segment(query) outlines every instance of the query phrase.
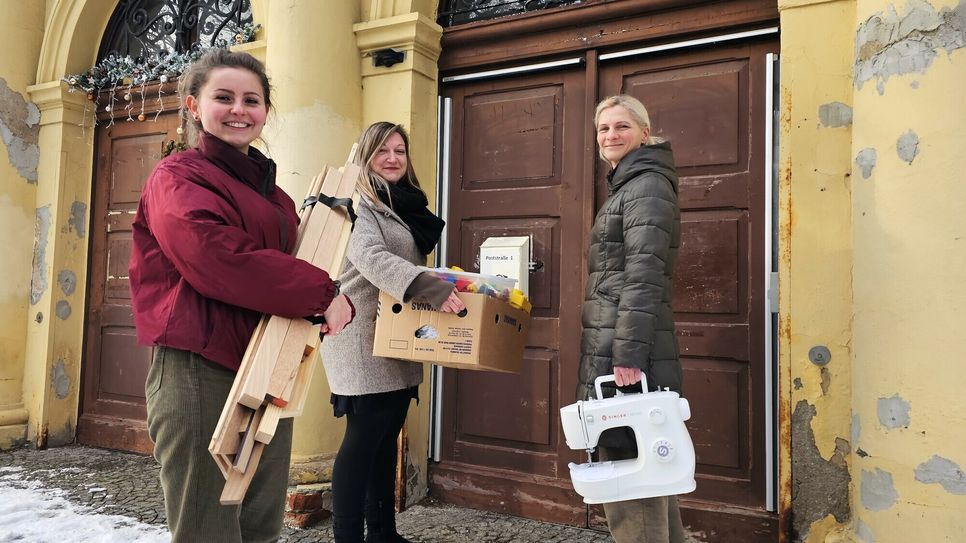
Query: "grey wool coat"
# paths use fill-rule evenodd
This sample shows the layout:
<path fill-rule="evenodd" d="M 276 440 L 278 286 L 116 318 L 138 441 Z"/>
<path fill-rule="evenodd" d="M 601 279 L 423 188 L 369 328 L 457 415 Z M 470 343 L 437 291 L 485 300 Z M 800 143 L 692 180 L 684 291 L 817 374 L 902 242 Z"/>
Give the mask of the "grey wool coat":
<path fill-rule="evenodd" d="M 380 289 L 402 302 L 407 289 L 421 271 L 417 266 L 425 264 L 425 258 L 419 251 L 407 225 L 391 210 L 380 202 L 375 204 L 364 197 L 359 202 L 356 221 L 350 239 L 341 277 L 342 291 L 352 302 L 356 310 L 356 317 L 339 335 L 325 337 L 321 345 L 324 368 L 331 391 L 336 394 L 351 396 L 399 390 L 420 384 L 423 379 L 423 369 L 420 363 L 372 356 L 377 304 Z"/>
<path fill-rule="evenodd" d="M 613 366 L 642 368 L 650 390 L 666 387 L 681 392 L 682 373 L 671 305 L 672 273 L 681 237 L 680 214 L 677 201 L 678 185 L 670 144 L 666 142 L 641 147 L 625 156 L 608 177 L 609 196 L 597 214 L 592 230 L 588 258 L 589 277 L 582 309 L 581 359 L 578 375 L 577 399 L 595 398 L 594 381 L 598 376 L 613 373 Z"/>

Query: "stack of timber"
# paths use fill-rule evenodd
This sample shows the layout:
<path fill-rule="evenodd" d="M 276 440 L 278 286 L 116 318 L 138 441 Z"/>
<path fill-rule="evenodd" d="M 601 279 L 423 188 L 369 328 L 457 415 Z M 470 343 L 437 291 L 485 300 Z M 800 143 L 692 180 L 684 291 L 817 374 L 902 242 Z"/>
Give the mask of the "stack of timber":
<path fill-rule="evenodd" d="M 264 447 L 272 441 L 279 419 L 301 415 L 310 382 L 318 360 L 317 349 L 319 341 L 317 330 L 308 320 L 266 315 L 261 319 L 250 341 L 209 446 L 209 451 L 227 481 L 219 501 L 225 505 L 241 503 L 259 463 Z M 300 225 L 294 255 L 325 270 L 334 278 L 339 275 L 352 226 L 348 211 L 343 207 L 322 203 L 329 197 L 336 199 L 352 199 L 361 169 L 351 162 L 355 152 L 354 145 L 348 161 L 343 168 L 326 167 L 312 182 L 305 202 L 319 202 L 305 207 L 300 211 Z"/>

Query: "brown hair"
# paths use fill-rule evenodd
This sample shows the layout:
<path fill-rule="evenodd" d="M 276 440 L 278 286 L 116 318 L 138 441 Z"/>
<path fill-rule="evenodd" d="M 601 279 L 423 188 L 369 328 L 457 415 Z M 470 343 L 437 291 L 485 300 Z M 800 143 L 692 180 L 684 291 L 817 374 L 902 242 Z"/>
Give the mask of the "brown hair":
<path fill-rule="evenodd" d="M 418 190 L 422 190 L 412 164 L 409 138 L 407 133 L 401 125 L 385 121 L 374 123 L 365 129 L 359 138 L 357 152 L 354 162 L 359 165 L 363 173 L 358 182 L 359 191 L 377 205 L 381 202 L 376 192 L 379 188 L 388 193 L 388 182 L 372 170 L 370 164 L 373 158 L 389 137 L 395 133 L 400 135 L 405 145 L 407 162 L 406 174 L 399 182 L 406 181 Z"/>
<path fill-rule="evenodd" d="M 190 146 L 196 145 L 198 134 L 203 131 L 201 121 L 193 118 L 188 111 L 185 102 L 188 95 L 198 98 L 201 90 L 207 82 L 210 72 L 218 68 L 234 68 L 247 70 L 256 75 L 262 86 L 266 108 L 271 110 L 271 86 L 263 64 L 251 55 L 243 52 L 233 52 L 226 49 L 215 48 L 207 51 L 199 58 L 193 62 L 180 78 L 178 89 L 180 100 L 180 115 L 182 123 L 187 127 L 186 140 Z"/>

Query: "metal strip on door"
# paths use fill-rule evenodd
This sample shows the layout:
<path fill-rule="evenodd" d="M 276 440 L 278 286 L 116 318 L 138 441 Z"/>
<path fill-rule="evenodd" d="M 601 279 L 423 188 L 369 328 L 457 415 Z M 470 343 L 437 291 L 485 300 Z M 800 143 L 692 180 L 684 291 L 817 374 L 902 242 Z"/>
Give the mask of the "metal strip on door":
<path fill-rule="evenodd" d="M 438 216 L 445 221 L 448 216 L 449 186 L 450 148 L 450 133 L 452 110 L 452 98 L 438 97 L 438 138 L 437 153 L 438 159 L 436 186 L 436 208 Z M 431 461 L 440 462 L 441 440 L 443 377 L 443 366 L 432 365 L 430 371 L 430 422 L 428 456 Z M 443 228 L 436 253 L 435 267 L 444 267 L 447 259 L 447 228 Z"/>
<path fill-rule="evenodd" d="M 775 415 L 777 408 L 778 343 L 777 339 L 778 321 L 778 252 L 777 248 L 778 236 L 777 208 L 778 198 L 778 172 L 779 130 L 780 101 L 778 72 L 779 68 L 778 55 L 769 52 L 765 57 L 765 96 L 766 106 L 764 143 L 765 177 L 765 306 L 764 310 L 765 372 L 766 499 L 765 504 L 768 511 L 777 512 L 776 496 L 777 474 L 776 468 L 777 430 Z"/>

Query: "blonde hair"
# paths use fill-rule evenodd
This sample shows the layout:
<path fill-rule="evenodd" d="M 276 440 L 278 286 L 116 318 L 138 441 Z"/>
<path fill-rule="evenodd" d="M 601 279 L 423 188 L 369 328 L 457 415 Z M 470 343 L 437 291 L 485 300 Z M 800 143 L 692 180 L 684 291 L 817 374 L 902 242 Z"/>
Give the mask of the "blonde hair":
<path fill-rule="evenodd" d="M 600 115 L 603 111 L 612 107 L 619 106 L 623 107 L 642 130 L 647 130 L 653 132 L 650 122 L 648 113 L 644 105 L 637 99 L 629 95 L 622 95 L 611 96 L 599 102 L 595 110 L 594 119 L 594 126 L 596 130 Z M 654 136 L 649 133 L 646 144 L 650 145 L 663 142 L 664 138 Z"/>
<path fill-rule="evenodd" d="M 378 206 L 381 201 L 377 193 L 378 189 L 389 194 L 389 183 L 371 169 L 371 160 L 392 134 L 399 134 L 404 143 L 406 151 L 406 175 L 398 182 L 407 182 L 416 189 L 423 192 L 413 168 L 410 152 L 410 144 L 408 135 L 402 125 L 381 121 L 372 124 L 363 131 L 358 140 L 358 147 L 354 162 L 361 167 L 362 173 L 357 184 L 358 191 Z"/>

